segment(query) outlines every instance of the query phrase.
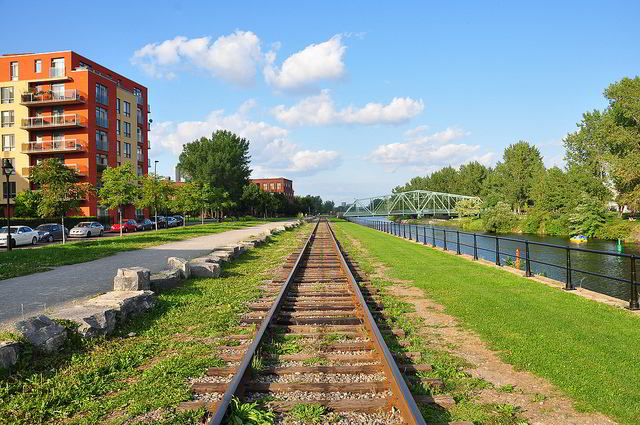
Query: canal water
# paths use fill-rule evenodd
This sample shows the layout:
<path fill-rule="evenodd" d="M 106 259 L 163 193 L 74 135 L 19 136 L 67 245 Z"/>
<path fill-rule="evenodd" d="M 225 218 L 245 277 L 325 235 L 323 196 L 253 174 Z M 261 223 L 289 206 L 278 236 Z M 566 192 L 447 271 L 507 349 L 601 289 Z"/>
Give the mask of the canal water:
<path fill-rule="evenodd" d="M 525 241 L 529 241 L 531 272 L 535 275 L 542 275 L 563 282 L 567 282 L 567 250 L 563 247 L 572 247 L 616 253 L 616 241 L 592 239 L 582 244 L 571 243 L 568 238 L 527 234 L 495 234 L 484 232 L 466 232 L 475 234 L 478 257 L 492 262 L 496 261 L 496 247 L 495 236 L 510 238 L 516 241 L 499 240 L 500 261 L 502 265 L 516 261 L 516 250 L 519 250 L 520 268 L 525 270 Z M 630 292 L 630 284 L 616 279 L 629 281 L 631 277 L 631 260 L 627 257 L 578 251 L 570 251 L 571 279 L 573 285 L 609 295 L 624 300 L 629 300 Z M 405 232 L 408 238 L 432 245 L 434 236 L 436 246 L 445 248 L 444 234 L 446 229 L 446 249 L 453 251 L 457 250 L 457 228 L 433 225 L 396 225 L 393 230 L 401 235 Z M 474 235 L 460 232 L 460 253 L 474 255 Z M 624 244 L 624 253 L 640 256 L 640 244 Z M 381 221 L 392 223 L 385 218 L 377 217 L 375 218 L 351 218 L 363 224 L 369 221 Z M 536 245 L 536 242 L 561 246 L 561 248 Z M 640 268 L 640 260 L 636 260 L 636 266 Z M 594 276 L 593 273 L 606 276 L 608 277 Z M 640 272 L 636 275 L 640 278 Z"/>

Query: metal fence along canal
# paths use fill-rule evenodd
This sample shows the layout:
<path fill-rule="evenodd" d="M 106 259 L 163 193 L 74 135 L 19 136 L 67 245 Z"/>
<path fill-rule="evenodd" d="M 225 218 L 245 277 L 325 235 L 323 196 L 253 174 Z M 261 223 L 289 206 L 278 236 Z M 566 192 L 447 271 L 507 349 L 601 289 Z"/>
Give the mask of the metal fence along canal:
<path fill-rule="evenodd" d="M 640 309 L 637 271 L 638 255 L 551 244 L 509 237 L 447 229 L 441 227 L 396 223 L 389 221 L 373 220 L 349 217 L 349 221 L 424 244 L 472 256 L 475 261 L 480 258 L 494 262 L 497 266 L 507 265 L 524 270 L 526 276 L 540 275 L 564 282 L 566 290 L 574 290 L 578 286 L 594 291 L 629 301 L 629 309 L 636 310 Z"/>

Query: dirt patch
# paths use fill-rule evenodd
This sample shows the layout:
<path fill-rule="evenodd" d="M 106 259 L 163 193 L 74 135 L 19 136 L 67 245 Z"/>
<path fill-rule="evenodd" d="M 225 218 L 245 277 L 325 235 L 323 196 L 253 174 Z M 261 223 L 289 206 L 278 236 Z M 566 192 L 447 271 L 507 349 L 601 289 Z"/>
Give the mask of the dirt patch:
<path fill-rule="evenodd" d="M 564 396 L 547 381 L 527 372 L 517 371 L 510 365 L 501 361 L 496 352 L 492 351 L 475 333 L 462 328 L 454 317 L 444 313 L 444 307 L 425 297 L 424 290 L 405 284 L 395 284 L 384 288 L 391 294 L 413 305 L 416 311 L 412 314 L 421 318 L 430 325 L 421 329 L 421 334 L 430 340 L 438 348 L 461 357 L 475 367 L 465 370 L 473 376 L 481 378 L 493 384 L 497 389 L 484 389 L 477 394 L 479 401 L 487 403 L 503 403 L 518 406 L 523 410 L 523 416 L 533 425 L 615 425 L 615 422 L 600 414 L 595 413 L 589 414 L 577 412 L 572 405 L 572 401 Z"/>

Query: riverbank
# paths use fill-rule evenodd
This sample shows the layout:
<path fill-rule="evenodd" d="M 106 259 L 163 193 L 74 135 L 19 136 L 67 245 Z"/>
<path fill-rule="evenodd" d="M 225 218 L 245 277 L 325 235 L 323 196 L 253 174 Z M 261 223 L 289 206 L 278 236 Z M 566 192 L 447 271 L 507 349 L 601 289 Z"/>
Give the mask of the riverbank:
<path fill-rule="evenodd" d="M 633 360 L 640 347 L 640 318 L 622 310 L 568 294 L 563 291 L 512 274 L 506 271 L 469 262 L 461 258 L 351 223 L 342 223 L 335 225 L 368 248 L 375 261 L 388 268 L 387 275 L 394 282 L 403 282 L 421 289 L 428 298 L 445 307 L 446 313 L 457 318 L 462 326 L 478 334 L 502 360 L 521 370 L 526 370 L 546 379 L 575 401 L 580 410 L 597 411 L 626 424 L 640 424 L 640 389 L 634 384 L 640 377 L 640 372 Z"/>
<path fill-rule="evenodd" d="M 609 217 L 602 227 L 595 233 L 595 238 L 606 240 L 615 240 L 620 239 L 630 243 L 640 243 L 640 222 L 633 222 L 619 218 L 617 214 Z M 466 231 L 487 231 L 484 221 L 480 218 L 474 217 L 453 218 L 448 220 L 444 219 L 425 218 L 417 219 L 405 219 L 398 217 L 401 222 L 413 224 L 431 224 L 442 226 L 459 228 Z M 533 228 L 531 225 L 531 218 L 524 214 L 517 217 L 515 225 L 510 229 L 502 233 L 510 233 L 523 234 L 525 233 L 543 236 L 551 236 L 568 237 L 572 236 L 566 227 L 562 226 L 540 226 Z"/>

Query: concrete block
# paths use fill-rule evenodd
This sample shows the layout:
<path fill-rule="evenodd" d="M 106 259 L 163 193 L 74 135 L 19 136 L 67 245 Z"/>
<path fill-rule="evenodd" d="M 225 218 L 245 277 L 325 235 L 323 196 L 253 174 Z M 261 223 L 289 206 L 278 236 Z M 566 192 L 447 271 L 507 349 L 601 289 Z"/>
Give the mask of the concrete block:
<path fill-rule="evenodd" d="M 228 262 L 232 260 L 232 258 L 233 254 L 231 252 L 227 251 L 220 251 L 216 250 L 210 255 L 217 257 L 220 263 L 221 262 Z"/>
<path fill-rule="evenodd" d="M 129 268 L 119 268 L 115 277 L 114 278 L 114 291 L 129 291 L 150 290 L 150 270 L 142 267 L 131 267 Z"/>
<path fill-rule="evenodd" d="M 103 306 L 88 304 L 83 304 L 63 309 L 51 314 L 54 318 L 69 320 L 78 324 L 77 332 L 84 337 L 91 338 L 110 334 L 115 330 L 118 313 L 118 308 L 114 306 Z"/>
<path fill-rule="evenodd" d="M 175 268 L 180 270 L 183 279 L 188 279 L 191 275 L 189 265 L 187 260 L 183 258 L 177 257 L 169 257 L 167 261 L 170 268 Z"/>
<path fill-rule="evenodd" d="M 0 369 L 7 369 L 15 365 L 19 359 L 20 347 L 19 343 L 12 341 L 0 341 Z"/>
<path fill-rule="evenodd" d="M 89 300 L 85 303 L 85 307 L 94 306 L 113 309 L 116 311 L 116 320 L 119 324 L 129 318 L 140 314 L 152 308 L 155 303 L 153 291 L 112 291 Z"/>
<path fill-rule="evenodd" d="M 46 316 L 40 315 L 41 316 L 32 317 L 16 323 L 15 328 L 28 342 L 41 349 L 50 352 L 57 351 L 64 343 L 67 337 L 67 332 L 64 327 L 56 323 Z"/>
<path fill-rule="evenodd" d="M 193 277 L 209 278 L 216 278 L 220 276 L 221 270 L 220 265 L 216 263 L 212 263 L 195 261 L 189 263 L 191 269 L 191 273 Z"/>
<path fill-rule="evenodd" d="M 153 292 L 157 292 L 170 289 L 178 286 L 180 281 L 182 277 L 182 271 L 176 267 L 175 269 L 167 270 L 152 274 L 150 281 L 150 288 Z"/>
<path fill-rule="evenodd" d="M 251 249 L 255 247 L 256 245 L 257 244 L 253 241 L 243 241 L 239 243 L 247 249 Z"/>

